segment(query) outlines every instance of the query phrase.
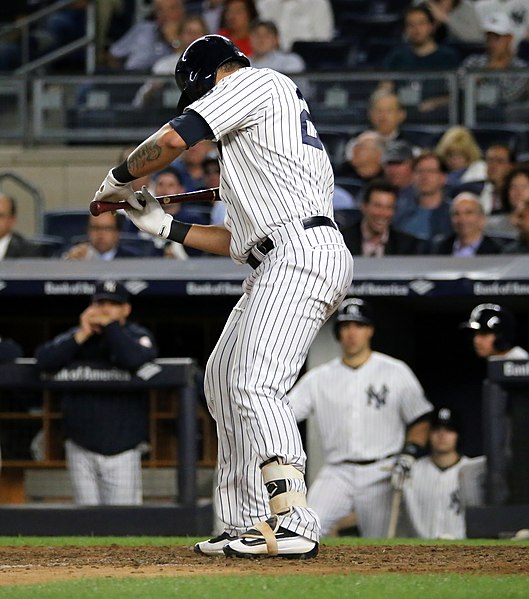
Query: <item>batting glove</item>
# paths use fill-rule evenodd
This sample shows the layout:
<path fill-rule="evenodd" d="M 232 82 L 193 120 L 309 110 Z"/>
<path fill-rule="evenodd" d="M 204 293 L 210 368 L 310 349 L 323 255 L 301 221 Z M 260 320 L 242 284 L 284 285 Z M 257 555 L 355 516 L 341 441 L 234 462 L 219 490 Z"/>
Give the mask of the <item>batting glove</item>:
<path fill-rule="evenodd" d="M 136 193 L 136 201 L 140 209 L 133 208 L 127 209 L 127 213 L 134 224 L 140 229 L 154 236 L 160 237 L 166 240 L 171 232 L 171 226 L 173 219 L 171 215 L 166 213 L 152 194 L 148 190 L 144 185 L 141 191 Z"/>
<path fill-rule="evenodd" d="M 141 205 L 138 201 L 132 188 L 130 183 L 120 183 L 114 176 L 111 169 L 103 181 L 95 195 L 93 200 L 109 202 L 116 202 L 125 200 L 127 202 L 133 207 L 137 209 L 141 209 Z"/>
<path fill-rule="evenodd" d="M 411 476 L 412 468 L 416 460 L 424 451 L 422 447 L 413 443 L 408 443 L 397 457 L 391 471 L 391 484 L 395 490 L 402 490 L 406 482 Z"/>

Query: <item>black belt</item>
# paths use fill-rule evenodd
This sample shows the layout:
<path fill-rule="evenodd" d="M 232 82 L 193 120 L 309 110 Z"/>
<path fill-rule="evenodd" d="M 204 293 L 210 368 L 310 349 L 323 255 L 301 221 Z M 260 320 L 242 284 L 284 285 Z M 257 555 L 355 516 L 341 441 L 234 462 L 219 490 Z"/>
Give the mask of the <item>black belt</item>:
<path fill-rule="evenodd" d="M 373 464 L 380 461 L 396 456 L 398 454 L 391 454 L 384 457 L 376 459 L 371 460 L 357 461 L 349 460 L 345 460 L 341 463 L 357 465 L 363 466 Z"/>
<path fill-rule="evenodd" d="M 313 216 L 305 218 L 301 222 L 305 230 L 316 227 L 325 226 L 331 227 L 337 230 L 337 226 L 331 218 L 324 216 Z M 254 247 L 255 249 L 264 256 L 274 248 L 274 242 L 268 237 Z M 261 262 L 257 257 L 250 253 L 247 259 L 247 263 L 254 269 L 258 267 Z"/>

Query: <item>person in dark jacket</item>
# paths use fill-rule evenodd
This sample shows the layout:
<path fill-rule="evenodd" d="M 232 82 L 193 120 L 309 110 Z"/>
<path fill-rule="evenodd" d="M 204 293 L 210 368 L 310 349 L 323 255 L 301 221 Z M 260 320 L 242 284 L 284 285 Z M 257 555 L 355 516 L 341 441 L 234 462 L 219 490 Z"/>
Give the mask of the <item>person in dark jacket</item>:
<path fill-rule="evenodd" d="M 62 399 L 66 455 L 76 503 L 85 505 L 108 504 L 134 505 L 142 503 L 141 464 L 141 446 L 148 440 L 148 395 L 142 391 L 106 391 L 102 389 L 84 389 L 64 393 Z M 35 355 L 40 370 L 50 372 L 81 365 L 115 371 L 119 375 L 126 371 L 133 373 L 143 365 L 157 357 L 157 349 L 152 335 L 146 328 L 126 322 L 131 310 L 128 293 L 124 285 L 117 280 L 98 281 L 90 304 L 80 315 L 79 325 L 37 348 Z"/>
<path fill-rule="evenodd" d="M 15 198 L 0 192 L 0 260 L 15 258 L 22 258 L 37 257 L 41 255 L 41 251 L 39 247 L 28 240 L 22 235 L 15 230 L 17 219 L 17 208 Z"/>
<path fill-rule="evenodd" d="M 8 338 L 4 338 L 0 337 L 0 364 L 2 364 L 16 360 L 18 358 L 22 357 L 23 354 L 21 346 L 13 340 Z"/>
<path fill-rule="evenodd" d="M 486 216 L 482 205 L 478 196 L 470 192 L 461 192 L 454 199 L 450 210 L 453 230 L 453 234 L 434 240 L 432 250 L 433 254 L 460 256 L 467 256 L 497 254 L 502 253 L 502 246 L 496 240 L 484 234 L 486 223 Z"/>
<path fill-rule="evenodd" d="M 510 254 L 525 254 L 529 253 L 529 199 L 520 201 L 512 212 L 512 221 L 518 232 L 518 238 L 506 245 L 503 250 L 503 253 Z"/>
<path fill-rule="evenodd" d="M 391 224 L 395 212 L 398 194 L 398 188 L 382 179 L 376 179 L 366 187 L 361 206 L 362 217 L 359 221 L 344 227 L 342 232 L 346 245 L 353 255 L 363 256 L 414 255 L 425 253 L 427 248 L 425 242 L 413 236 L 395 229 Z"/>

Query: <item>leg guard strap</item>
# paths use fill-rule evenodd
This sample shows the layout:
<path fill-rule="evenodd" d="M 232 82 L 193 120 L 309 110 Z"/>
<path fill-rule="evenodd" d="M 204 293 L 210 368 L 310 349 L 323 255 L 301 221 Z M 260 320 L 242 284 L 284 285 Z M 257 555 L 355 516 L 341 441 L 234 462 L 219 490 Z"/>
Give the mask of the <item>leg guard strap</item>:
<path fill-rule="evenodd" d="M 276 459 L 261 466 L 263 478 L 266 487 L 269 494 L 269 502 L 271 513 L 274 515 L 283 514 L 289 512 L 292 507 L 307 507 L 305 492 L 289 490 L 288 479 L 304 480 L 304 474 L 291 465 L 285 464 L 280 464 Z"/>

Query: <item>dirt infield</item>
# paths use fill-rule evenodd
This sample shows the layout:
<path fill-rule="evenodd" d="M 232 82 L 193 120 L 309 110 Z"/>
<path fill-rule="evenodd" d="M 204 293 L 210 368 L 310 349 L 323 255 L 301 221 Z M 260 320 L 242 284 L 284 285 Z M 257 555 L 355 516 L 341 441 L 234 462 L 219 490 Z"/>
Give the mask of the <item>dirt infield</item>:
<path fill-rule="evenodd" d="M 278 559 L 259 559 L 249 560 L 205 557 L 194 554 L 189 547 L 153 547 L 149 546 L 131 547 L 112 545 L 96 547 L 0 547 L 0 585 L 36 584 L 49 581 L 87 577 L 166 576 L 268 574 L 304 574 L 401 573 L 523 574 L 527 575 L 529 571 L 529 551 L 527 546 L 474 546 L 444 545 L 418 546 L 402 545 L 380 546 L 352 546 L 322 547 L 318 559 L 294 562 Z"/>

